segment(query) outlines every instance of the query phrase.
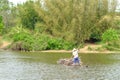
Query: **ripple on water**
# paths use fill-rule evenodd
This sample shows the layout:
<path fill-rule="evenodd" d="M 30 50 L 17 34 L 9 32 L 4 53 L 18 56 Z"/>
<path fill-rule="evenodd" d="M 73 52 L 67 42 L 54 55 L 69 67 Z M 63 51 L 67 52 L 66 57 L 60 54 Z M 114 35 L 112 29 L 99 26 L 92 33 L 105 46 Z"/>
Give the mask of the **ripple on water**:
<path fill-rule="evenodd" d="M 0 79 L 3 80 L 119 80 L 120 78 L 120 72 L 119 74 L 120 68 L 120 63 L 118 61 L 113 63 L 114 64 L 99 64 L 101 63 L 96 64 L 92 64 L 88 65 L 88 67 L 83 66 L 81 67 L 75 66 L 77 67 L 70 66 L 66 66 L 54 64 L 50 64 L 43 62 L 39 60 L 35 60 L 34 61 L 35 57 L 34 58 L 27 56 L 21 56 L 9 53 L 5 53 L 7 54 L 0 54 Z M 117 60 L 119 59 L 117 55 Z M 38 56 L 37 59 L 39 59 Z M 113 58 L 115 59 L 114 56 Z"/>

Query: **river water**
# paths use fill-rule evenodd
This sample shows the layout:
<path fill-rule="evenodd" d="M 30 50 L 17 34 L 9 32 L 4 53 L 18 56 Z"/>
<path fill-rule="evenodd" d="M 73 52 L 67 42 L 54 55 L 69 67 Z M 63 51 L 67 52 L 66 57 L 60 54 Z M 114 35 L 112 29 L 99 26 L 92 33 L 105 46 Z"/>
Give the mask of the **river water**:
<path fill-rule="evenodd" d="M 33 52 L 35 53 L 30 52 L 24 53 L 26 52 L 18 52 L 4 51 L 0 51 L 0 80 L 120 80 L 120 54 L 83 54 L 79 54 L 79 55 L 81 59 L 84 64 L 82 67 L 76 66 L 77 67 L 71 66 L 70 66 L 59 65 L 55 62 L 61 58 L 67 58 L 71 57 L 71 53 L 47 53 Z M 89 67 L 86 67 L 87 66 Z"/>

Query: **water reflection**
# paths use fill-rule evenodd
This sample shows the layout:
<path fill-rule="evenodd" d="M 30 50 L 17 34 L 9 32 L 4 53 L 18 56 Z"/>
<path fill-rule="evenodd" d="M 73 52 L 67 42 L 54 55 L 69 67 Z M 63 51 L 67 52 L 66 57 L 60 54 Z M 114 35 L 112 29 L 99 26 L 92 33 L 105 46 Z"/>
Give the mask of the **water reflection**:
<path fill-rule="evenodd" d="M 119 80 L 120 76 L 120 72 L 119 74 L 120 68 L 120 54 L 80 54 L 80 56 L 84 64 L 84 66 L 80 67 L 67 66 L 59 65 L 56 64 L 56 61 L 61 58 L 68 58 L 72 55 L 68 53 L 64 54 L 65 53 L 22 53 L 10 52 L 6 52 L 2 51 L 4 52 L 0 52 L 0 79 L 3 80 Z M 87 65 L 88 65 L 88 67 L 84 67 Z"/>

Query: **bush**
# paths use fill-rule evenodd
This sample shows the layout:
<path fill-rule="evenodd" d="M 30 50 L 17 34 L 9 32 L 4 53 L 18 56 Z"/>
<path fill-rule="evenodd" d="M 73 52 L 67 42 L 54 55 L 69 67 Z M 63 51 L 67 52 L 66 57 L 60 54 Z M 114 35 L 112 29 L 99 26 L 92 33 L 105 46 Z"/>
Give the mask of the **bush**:
<path fill-rule="evenodd" d="M 120 51 L 120 44 L 119 35 L 117 31 L 118 30 L 112 29 L 111 28 L 109 29 L 103 33 L 102 37 L 102 41 L 106 43 L 108 43 L 103 46 L 103 47 L 107 49 L 107 50 L 116 51 Z"/>
<path fill-rule="evenodd" d="M 0 35 L 2 32 L 4 27 L 3 22 L 2 16 L 0 16 Z"/>
<path fill-rule="evenodd" d="M 11 28 L 7 31 L 8 33 L 4 35 L 4 38 L 11 39 L 9 40 L 13 39 L 13 38 L 16 34 L 23 33 L 30 34 L 30 31 L 27 29 L 22 28 L 22 26 L 18 27 L 17 25 L 17 27 L 13 27 Z"/>
<path fill-rule="evenodd" d="M 61 39 L 54 39 L 52 38 L 48 40 L 48 49 L 62 49 L 63 48 L 63 44 L 65 42 Z"/>
<path fill-rule="evenodd" d="M 102 41 L 105 42 L 110 42 L 119 40 L 119 36 L 116 30 L 111 28 L 107 30 L 102 34 Z"/>
<path fill-rule="evenodd" d="M 41 34 L 42 35 L 38 35 L 34 36 L 34 41 L 33 45 L 32 45 L 35 51 L 44 50 L 46 50 L 48 46 L 48 40 L 51 38 L 49 36 Z"/>
<path fill-rule="evenodd" d="M 62 39 L 58 38 L 55 38 L 48 40 L 48 48 L 46 49 L 69 49 L 73 48 L 73 43 L 65 41 Z"/>
<path fill-rule="evenodd" d="M 22 32 L 22 31 L 18 33 L 13 34 L 15 35 L 12 34 L 13 44 L 11 44 L 11 49 L 15 50 L 19 50 L 32 51 L 49 50 L 52 49 L 58 50 L 59 49 L 72 49 L 74 45 L 73 43 L 69 42 L 66 41 L 60 38 L 54 38 L 50 36 L 41 34 L 31 34 L 27 32 Z"/>

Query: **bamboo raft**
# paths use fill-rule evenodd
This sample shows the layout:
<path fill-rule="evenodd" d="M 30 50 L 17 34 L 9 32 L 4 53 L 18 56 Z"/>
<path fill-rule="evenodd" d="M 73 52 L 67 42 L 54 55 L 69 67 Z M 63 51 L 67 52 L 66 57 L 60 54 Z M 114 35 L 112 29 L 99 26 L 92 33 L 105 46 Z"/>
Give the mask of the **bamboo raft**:
<path fill-rule="evenodd" d="M 57 61 L 57 65 L 58 64 L 69 66 L 82 66 L 82 62 L 74 64 L 73 61 L 73 59 L 60 59 Z"/>

